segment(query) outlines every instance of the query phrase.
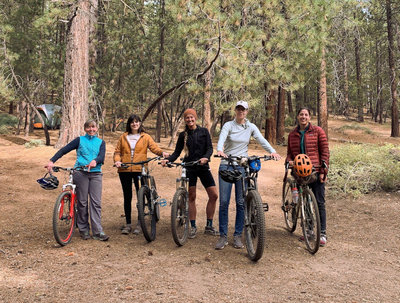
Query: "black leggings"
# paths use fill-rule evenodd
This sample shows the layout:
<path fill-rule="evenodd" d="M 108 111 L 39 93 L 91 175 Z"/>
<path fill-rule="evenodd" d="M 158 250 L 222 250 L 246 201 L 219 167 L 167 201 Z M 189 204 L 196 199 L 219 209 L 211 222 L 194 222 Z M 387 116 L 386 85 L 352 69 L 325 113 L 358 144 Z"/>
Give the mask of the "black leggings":
<path fill-rule="evenodd" d="M 126 220 L 126 224 L 131 224 L 132 200 L 132 179 L 133 179 L 135 186 L 136 192 L 136 196 L 139 189 L 139 176 L 142 174 L 139 172 L 120 172 L 119 175 L 120 181 L 122 186 L 124 198 L 124 209 Z"/>

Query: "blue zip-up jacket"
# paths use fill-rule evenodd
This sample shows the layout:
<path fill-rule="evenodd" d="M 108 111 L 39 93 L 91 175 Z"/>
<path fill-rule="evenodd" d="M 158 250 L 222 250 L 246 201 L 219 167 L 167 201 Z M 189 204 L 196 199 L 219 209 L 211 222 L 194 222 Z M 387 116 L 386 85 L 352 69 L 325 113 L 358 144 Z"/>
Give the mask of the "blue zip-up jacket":
<path fill-rule="evenodd" d="M 105 142 L 96 136 L 90 136 L 88 134 L 76 138 L 68 144 L 59 150 L 50 160 L 54 163 L 60 158 L 64 155 L 75 149 L 77 150 L 77 159 L 75 163 L 74 167 L 81 166 L 85 166 L 89 164 L 92 160 L 96 160 L 97 166 L 93 168 L 91 168 L 90 172 L 101 172 L 101 167 L 104 163 L 106 147 L 105 146 Z"/>

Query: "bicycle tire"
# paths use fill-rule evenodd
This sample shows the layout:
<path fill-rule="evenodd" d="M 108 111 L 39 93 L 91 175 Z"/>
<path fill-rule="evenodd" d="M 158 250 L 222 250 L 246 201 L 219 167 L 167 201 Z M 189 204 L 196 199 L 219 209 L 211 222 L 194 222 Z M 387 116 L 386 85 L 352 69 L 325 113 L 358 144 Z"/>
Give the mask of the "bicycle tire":
<path fill-rule="evenodd" d="M 188 239 L 189 229 L 188 194 L 186 190 L 182 188 L 179 188 L 174 195 L 172 202 L 171 213 L 171 230 L 174 241 L 178 246 L 183 246 Z"/>
<path fill-rule="evenodd" d="M 296 205 L 294 205 L 292 197 L 292 191 L 290 181 L 286 180 L 283 185 L 282 204 L 282 209 L 284 214 L 284 218 L 287 230 L 292 233 L 296 230 L 297 224 L 297 209 Z"/>
<path fill-rule="evenodd" d="M 156 237 L 156 213 L 151 204 L 151 194 L 150 189 L 146 186 L 144 186 L 139 189 L 138 194 L 138 215 L 141 226 L 145 239 L 149 242 L 154 241 Z"/>
<path fill-rule="evenodd" d="M 62 246 L 67 245 L 71 240 L 73 236 L 75 228 L 76 211 L 75 206 L 72 212 L 72 216 L 70 216 L 70 212 L 72 205 L 72 195 L 70 191 L 63 191 L 57 198 L 54 206 L 52 222 L 53 228 L 53 232 L 56 242 Z"/>
<path fill-rule="evenodd" d="M 248 254 L 249 259 L 253 261 L 258 261 L 262 256 L 264 251 L 266 234 L 265 222 L 265 218 L 262 201 L 259 193 L 255 190 L 249 190 L 245 203 L 245 210 L 247 219 L 245 223 L 245 230 L 246 246 Z"/>
<path fill-rule="evenodd" d="M 320 234 L 321 230 L 320 221 L 319 211 L 316 199 L 313 193 L 310 188 L 304 188 L 302 195 L 303 202 L 302 213 L 302 226 L 304 239 L 307 249 L 311 254 L 315 254 L 318 250 L 320 245 Z"/>

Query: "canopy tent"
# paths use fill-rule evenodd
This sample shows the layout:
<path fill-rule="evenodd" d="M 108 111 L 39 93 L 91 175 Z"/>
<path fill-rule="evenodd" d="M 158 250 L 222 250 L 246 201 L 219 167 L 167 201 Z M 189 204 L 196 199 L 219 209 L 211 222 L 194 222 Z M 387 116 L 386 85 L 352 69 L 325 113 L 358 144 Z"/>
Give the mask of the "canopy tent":
<path fill-rule="evenodd" d="M 60 106 L 53 104 L 43 104 L 36 106 L 36 107 L 41 115 L 46 125 L 49 129 L 56 129 L 60 127 L 61 121 L 61 106 Z M 43 128 L 43 126 L 36 114 L 34 121 L 34 128 Z"/>

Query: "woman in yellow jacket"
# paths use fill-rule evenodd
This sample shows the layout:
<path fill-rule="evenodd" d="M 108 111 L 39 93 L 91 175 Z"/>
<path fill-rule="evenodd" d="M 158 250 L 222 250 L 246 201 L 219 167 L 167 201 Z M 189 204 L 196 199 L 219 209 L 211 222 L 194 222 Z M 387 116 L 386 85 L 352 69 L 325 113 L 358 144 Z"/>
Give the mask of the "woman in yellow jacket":
<path fill-rule="evenodd" d="M 134 181 L 136 192 L 137 193 L 139 189 L 139 177 L 141 174 L 141 165 L 130 166 L 129 168 L 122 168 L 120 164 L 127 162 L 139 162 L 147 159 L 147 151 L 148 149 L 155 154 L 164 157 L 168 157 L 168 154 L 163 152 L 154 141 L 150 135 L 145 132 L 140 117 L 134 114 L 127 119 L 126 131 L 119 139 L 114 154 L 113 160 L 116 167 L 118 167 L 118 171 L 123 191 L 124 199 L 124 209 L 126 220 L 126 225 L 122 227 L 122 234 L 129 234 L 132 230 L 131 214 L 132 208 L 132 180 Z M 139 222 L 138 221 L 134 233 L 139 234 L 141 230 Z"/>

